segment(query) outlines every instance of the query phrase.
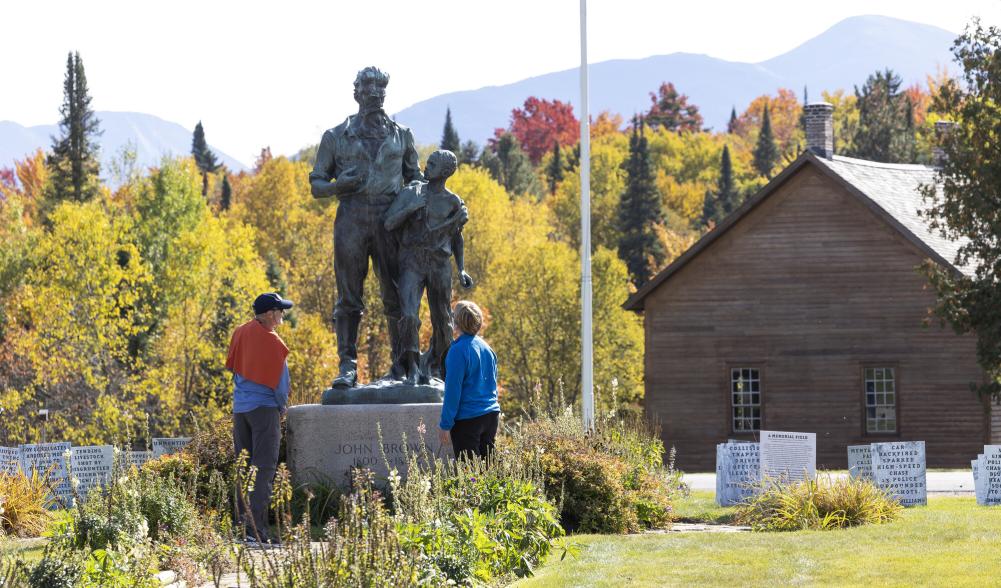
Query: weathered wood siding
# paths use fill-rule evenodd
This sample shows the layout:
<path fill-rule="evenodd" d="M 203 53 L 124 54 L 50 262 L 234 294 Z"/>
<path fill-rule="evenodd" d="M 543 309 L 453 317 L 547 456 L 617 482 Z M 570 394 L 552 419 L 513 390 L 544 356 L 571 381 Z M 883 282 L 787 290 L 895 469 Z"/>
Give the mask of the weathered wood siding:
<path fill-rule="evenodd" d="M 730 431 L 729 368 L 754 366 L 761 370 L 763 429 L 817 432 L 818 467 L 846 468 L 846 445 L 898 439 L 926 441 L 928 467 L 966 467 L 987 442 L 990 418 L 985 406 L 969 388 L 983 377 L 976 363 L 974 337 L 960 337 L 934 320 L 924 324 L 935 297 L 915 268 L 923 262 L 923 254 L 839 184 L 808 164 L 717 240 L 645 298 L 646 411 L 662 423 L 664 444 L 677 447 L 677 466 L 688 471 L 712 471 L 716 444 L 728 438 L 750 438 Z M 867 366 L 896 368 L 898 434 L 888 435 L 864 434 L 863 369 Z"/>

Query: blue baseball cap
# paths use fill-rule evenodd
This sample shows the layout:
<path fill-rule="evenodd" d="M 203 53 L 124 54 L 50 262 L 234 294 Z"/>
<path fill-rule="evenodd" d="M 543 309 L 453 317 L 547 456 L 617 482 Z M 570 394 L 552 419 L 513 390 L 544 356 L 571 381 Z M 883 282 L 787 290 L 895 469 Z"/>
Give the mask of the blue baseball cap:
<path fill-rule="evenodd" d="M 293 308 L 293 302 L 282 298 L 278 293 L 265 293 L 258 296 L 253 303 L 253 309 L 256 314 L 262 314 L 269 311 L 279 309 L 287 310 Z"/>

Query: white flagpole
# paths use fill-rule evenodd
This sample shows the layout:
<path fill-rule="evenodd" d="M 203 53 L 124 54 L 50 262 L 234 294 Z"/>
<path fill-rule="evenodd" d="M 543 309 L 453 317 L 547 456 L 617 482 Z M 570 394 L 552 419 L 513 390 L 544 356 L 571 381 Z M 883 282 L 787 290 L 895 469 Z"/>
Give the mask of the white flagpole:
<path fill-rule="evenodd" d="M 587 36 L 587 21 L 586 16 L 587 0 L 580 0 L 580 33 L 581 45 L 580 87 L 581 93 L 580 126 L 581 134 L 580 144 L 581 222 L 580 240 L 581 254 L 581 293 L 582 305 L 581 328 L 582 360 L 581 372 L 582 382 L 582 409 L 583 423 L 586 430 L 592 430 L 594 421 L 593 370 L 592 295 L 590 206 L 590 149 L 588 85 Z"/>

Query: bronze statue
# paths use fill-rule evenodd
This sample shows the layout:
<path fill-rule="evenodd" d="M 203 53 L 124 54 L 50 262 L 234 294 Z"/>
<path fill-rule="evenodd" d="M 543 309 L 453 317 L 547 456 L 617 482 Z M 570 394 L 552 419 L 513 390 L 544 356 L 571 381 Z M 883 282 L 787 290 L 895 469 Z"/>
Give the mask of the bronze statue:
<path fill-rule="evenodd" d="M 468 212 L 460 197 L 445 188 L 445 182 L 456 170 L 458 163 L 455 153 L 439 149 L 429 156 L 424 173 L 427 182 L 413 181 L 398 196 L 385 216 L 385 229 L 400 231 L 400 268 L 399 295 L 402 308 L 400 331 L 402 362 L 405 373 L 405 384 L 427 384 L 432 378 L 443 379 L 444 360 L 453 335 L 453 319 L 451 309 L 451 259 L 453 254 L 460 274 L 460 284 L 465 288 L 471 288 L 474 282 L 464 270 L 462 227 L 468 219 Z M 431 346 L 427 354 L 421 358 L 419 347 L 419 313 L 421 297 L 426 287 L 432 326 Z"/>
<path fill-rule="evenodd" d="M 399 276 L 397 235 L 386 229 L 383 223 L 385 214 L 405 184 L 423 178 L 412 132 L 389 118 L 382 108 L 389 76 L 375 67 L 367 67 L 358 73 L 354 83 L 354 97 L 359 106 L 359 112 L 323 134 L 310 178 L 312 193 L 315 198 L 335 196 L 339 199 L 334 231 L 337 298 L 334 313 L 339 359 L 339 374 L 332 384 L 332 388 L 356 386 L 357 380 L 357 342 L 359 325 L 364 308 L 363 289 L 370 259 L 380 282 L 384 313 L 387 317 L 392 353 L 391 377 L 399 379 L 405 374 L 400 361 L 400 331 L 401 307 L 397 287 Z"/>

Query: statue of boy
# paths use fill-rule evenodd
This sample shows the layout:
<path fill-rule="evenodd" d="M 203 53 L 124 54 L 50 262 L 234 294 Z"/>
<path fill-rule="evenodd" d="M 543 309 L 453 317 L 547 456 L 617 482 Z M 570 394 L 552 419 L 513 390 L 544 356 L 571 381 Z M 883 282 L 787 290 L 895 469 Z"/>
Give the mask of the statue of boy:
<path fill-rule="evenodd" d="M 402 314 L 399 325 L 401 356 L 407 384 L 428 383 L 432 377 L 442 379 L 444 361 L 453 333 L 453 318 L 451 310 L 451 258 L 453 254 L 460 274 L 459 282 L 466 289 L 473 287 L 473 280 L 464 270 L 462 229 L 468 218 L 468 212 L 461 198 L 445 188 L 445 182 L 457 169 L 457 156 L 449 150 L 437 150 L 429 156 L 424 173 L 427 182 L 414 181 L 402 190 L 386 213 L 384 226 L 387 230 L 400 232 L 400 277 L 398 285 Z M 432 325 L 431 345 L 423 367 L 419 349 L 419 312 L 421 297 L 426 287 Z"/>

